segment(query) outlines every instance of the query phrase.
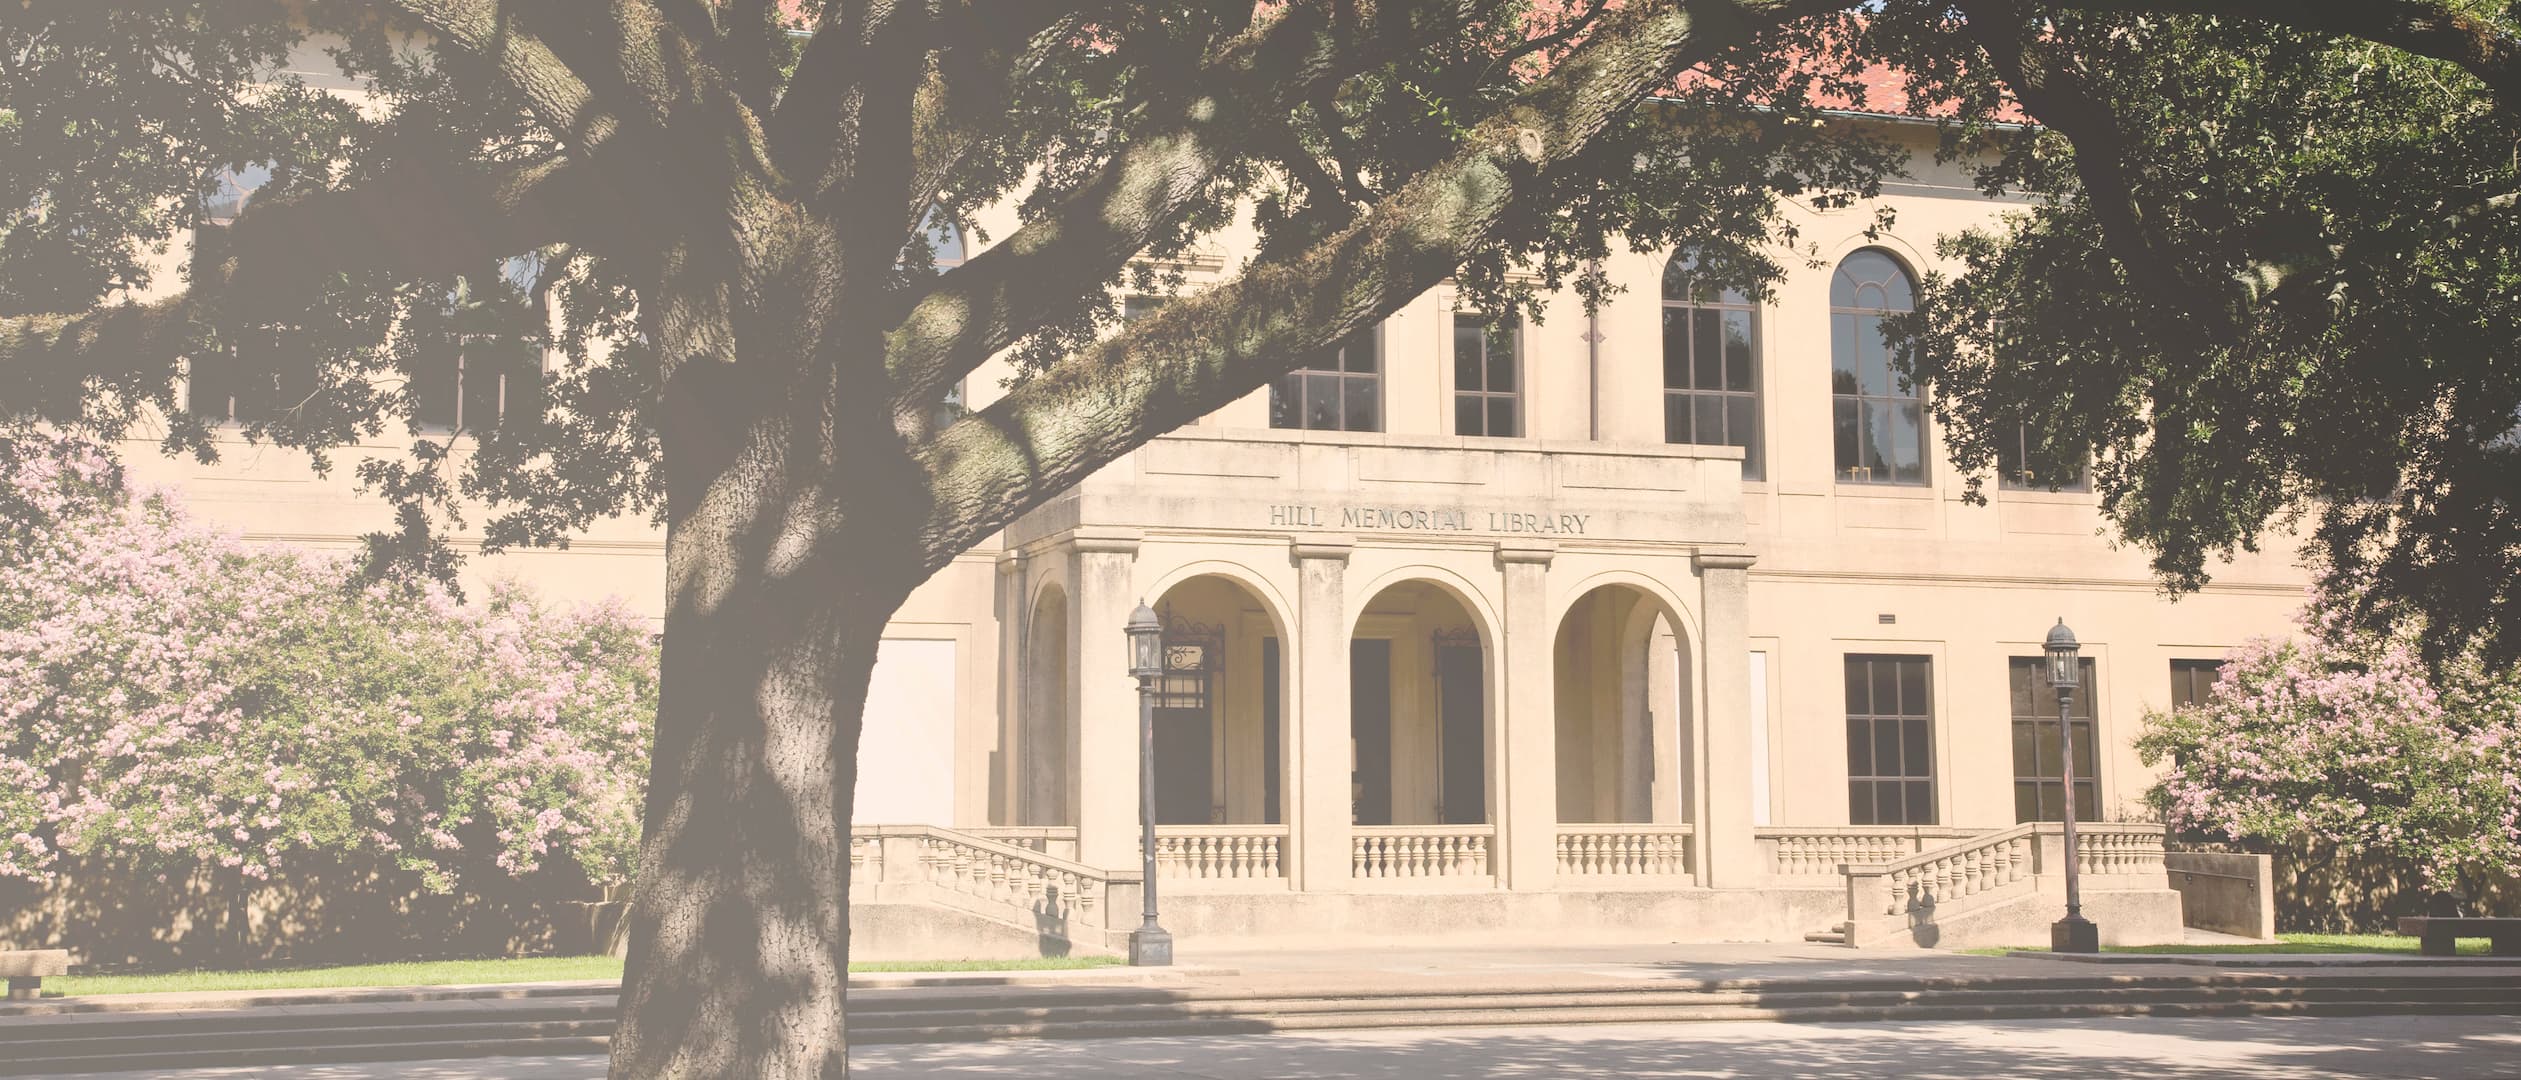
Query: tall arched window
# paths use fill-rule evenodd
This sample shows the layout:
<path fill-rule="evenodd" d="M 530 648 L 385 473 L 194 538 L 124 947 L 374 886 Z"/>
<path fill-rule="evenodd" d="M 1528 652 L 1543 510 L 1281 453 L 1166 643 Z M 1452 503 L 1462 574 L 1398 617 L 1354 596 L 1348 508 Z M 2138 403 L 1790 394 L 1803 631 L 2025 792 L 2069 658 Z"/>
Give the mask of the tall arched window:
<path fill-rule="evenodd" d="M 1832 351 L 1836 473 L 1841 483 L 1925 484 L 1922 400 L 1895 370 L 1880 328 L 1885 315 L 1913 310 L 1913 284 L 1906 270 L 1885 251 L 1869 248 L 1850 254 L 1837 270 L 1831 285 Z"/>
<path fill-rule="evenodd" d="M 1696 274 L 1696 254 L 1686 251 L 1676 253 L 1667 264 L 1662 285 L 1664 400 L 1667 443 L 1730 446 L 1744 448 L 1743 478 L 1760 479 L 1764 472 L 1758 429 L 1758 378 L 1756 330 L 1753 304 L 1744 293 L 1705 281 Z"/>

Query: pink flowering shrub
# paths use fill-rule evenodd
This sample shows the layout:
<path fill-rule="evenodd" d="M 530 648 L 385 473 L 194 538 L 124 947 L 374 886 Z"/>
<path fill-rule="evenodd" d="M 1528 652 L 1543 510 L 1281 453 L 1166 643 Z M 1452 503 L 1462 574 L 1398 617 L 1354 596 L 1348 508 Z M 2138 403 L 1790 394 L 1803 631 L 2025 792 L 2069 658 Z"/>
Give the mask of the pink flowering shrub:
<path fill-rule="evenodd" d="M 2147 765 L 2169 764 L 2155 794 L 2170 825 L 2232 838 L 2280 841 L 2307 833 L 2349 851 L 2405 860 L 2419 869 L 2429 890 L 2454 891 L 2464 877 L 2504 877 L 2521 868 L 2521 677 L 2458 659 L 2429 672 L 2409 637 L 2374 637 L 2352 631 L 2314 602 L 2301 641 L 2253 640 L 2230 653 L 2208 702 L 2167 714 L 2151 713 L 2137 747 Z"/>
<path fill-rule="evenodd" d="M 341 556 L 245 544 L 231 534 L 190 521 L 165 494 L 132 495 L 105 454 L 85 443 L 0 437 L 0 876 L 41 879 L 64 853 L 204 863 L 259 879 L 296 854 L 386 856 L 443 892 L 470 874 L 530 875 L 549 863 L 571 863 L 595 884 L 625 881 L 632 869 L 656 695 L 656 655 L 643 622 L 618 606 L 555 609 L 510 586 L 468 606 L 433 588 L 362 584 Z"/>

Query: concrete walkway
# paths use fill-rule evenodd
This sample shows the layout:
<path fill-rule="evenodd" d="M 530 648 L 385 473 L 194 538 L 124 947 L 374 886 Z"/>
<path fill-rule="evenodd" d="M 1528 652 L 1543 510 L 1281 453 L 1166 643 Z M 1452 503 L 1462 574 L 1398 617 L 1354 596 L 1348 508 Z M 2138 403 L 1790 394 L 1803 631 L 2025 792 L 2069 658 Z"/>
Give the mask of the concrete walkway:
<path fill-rule="evenodd" d="M 1730 1023 L 1464 1031 L 1359 1033 L 869 1048 L 853 1054 L 853 1075 L 875 1080 L 954 1078 L 1025 1080 L 1278 1080 L 1468 1080 L 1472 1078 L 1753 1077 L 2303 1077 L 2521 1077 L 2521 1027 L 2510 1016 L 2043 1020 L 2002 1023 L 1782 1024 Z M 601 1058 L 569 1057 L 94 1074 L 95 1080 L 226 1080 L 248 1076 L 289 1080 L 596 1080 L 605 1074 Z"/>

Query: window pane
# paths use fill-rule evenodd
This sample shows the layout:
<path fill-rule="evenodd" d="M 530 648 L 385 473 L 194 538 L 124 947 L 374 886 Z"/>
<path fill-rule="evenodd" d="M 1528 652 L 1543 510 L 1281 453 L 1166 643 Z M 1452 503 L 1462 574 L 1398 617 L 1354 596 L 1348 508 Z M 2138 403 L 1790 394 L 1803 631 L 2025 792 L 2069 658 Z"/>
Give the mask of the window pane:
<path fill-rule="evenodd" d="M 1856 369 L 1856 316 L 1848 314 L 1832 314 L 1831 319 L 1833 388 L 1836 393 L 1852 393 L 1857 391 Z"/>
<path fill-rule="evenodd" d="M 1667 389 L 1685 389 L 1690 387 L 1688 324 L 1690 309 L 1668 305 L 1663 310 L 1663 372 L 1664 384 Z"/>
<path fill-rule="evenodd" d="M 1876 720 L 1873 729 L 1873 764 L 1879 775 L 1900 775 L 1902 756 L 1900 744 L 1900 723 L 1895 720 Z"/>
<path fill-rule="evenodd" d="M 1746 479 L 1758 479 L 1764 475 L 1760 455 L 1760 441 L 1757 436 L 1756 415 L 1757 398 L 1745 395 L 1729 397 L 1727 403 L 1727 420 L 1728 441 L 1733 445 L 1744 447 L 1746 453 L 1743 466 L 1743 474 Z"/>
<path fill-rule="evenodd" d="M 1846 709 L 1850 715 L 1870 713 L 1868 661 L 1857 657 L 1849 657 L 1845 663 Z"/>
<path fill-rule="evenodd" d="M 1711 445 L 1724 445 L 1724 398 L 1711 392 L 1694 395 L 1693 403 L 1695 442 Z"/>
<path fill-rule="evenodd" d="M 1677 252 L 1668 260 L 1662 277 L 1661 293 L 1664 300 L 1683 301 L 1691 298 L 1691 269 L 1695 263 L 1695 258 L 1689 251 Z"/>
<path fill-rule="evenodd" d="M 1754 363 L 1751 313 L 1743 311 L 1723 312 L 1725 347 L 1725 390 L 1748 391 L 1754 389 Z"/>
<path fill-rule="evenodd" d="M 1924 483 L 1923 462 L 1922 405 L 1913 401 L 1892 406 L 1889 411 L 1891 426 L 1887 450 L 1896 456 L 1895 479 L 1903 483 Z"/>
<path fill-rule="evenodd" d="M 2017 822 L 2026 822 L 2043 820 L 2039 810 L 2039 799 L 2038 784 L 2027 781 L 2018 781 L 2014 784 Z"/>
<path fill-rule="evenodd" d="M 2037 772 L 2036 737 L 2036 725 L 2017 721 L 2012 725 L 2013 747 L 2013 772 L 2018 777 L 2034 776 Z"/>
<path fill-rule="evenodd" d="M 452 426 L 456 421 L 456 408 L 458 396 L 457 349 L 453 341 L 438 339 L 424 344 L 417 353 L 417 370 L 412 373 L 410 388 L 418 421 L 437 426 Z"/>
<path fill-rule="evenodd" d="M 1934 823 L 1936 817 L 1932 803 L 1932 782 L 1913 781 L 1904 785 L 1907 793 L 1904 824 L 1917 825 Z"/>
<path fill-rule="evenodd" d="M 1341 426 L 1339 411 L 1341 400 L 1340 387 L 1341 377 L 1332 373 L 1315 372 L 1304 375 L 1305 412 L 1304 427 L 1315 430 L 1339 430 Z"/>
<path fill-rule="evenodd" d="M 1380 431 L 1379 390 L 1380 382 L 1378 375 L 1352 376 L 1344 378 L 1346 392 L 1344 402 L 1346 429 L 1352 431 Z"/>
<path fill-rule="evenodd" d="M 1301 375 L 1292 373 L 1281 377 L 1272 384 L 1270 390 L 1270 423 L 1273 428 L 1294 428 L 1299 427 Z"/>
<path fill-rule="evenodd" d="M 1378 372 L 1380 336 L 1376 329 L 1368 328 L 1352 336 L 1342 350 L 1342 359 L 1346 370 L 1353 373 Z"/>
<path fill-rule="evenodd" d="M 1898 708 L 1899 697 L 1898 686 L 1898 663 L 1886 660 L 1877 660 L 1871 664 L 1872 701 L 1875 714 L 1886 714 L 1895 712 Z"/>
<path fill-rule="evenodd" d="M 1711 310 L 1700 310 L 1693 313 L 1692 321 L 1693 337 L 1692 343 L 1694 386 L 1702 390 L 1724 389 L 1722 325 L 1723 313 Z"/>
<path fill-rule="evenodd" d="M 1865 315 L 1853 317 L 1856 354 L 1856 369 L 1861 392 L 1865 394 L 1887 396 L 1894 393 L 1886 346 L 1880 334 L 1880 320 L 1878 316 Z"/>
<path fill-rule="evenodd" d="M 1835 470 L 1840 479 L 1851 479 L 1852 470 L 1858 466 L 1858 445 L 1857 404 L 1854 400 L 1840 399 L 1834 403 L 1835 455 Z"/>
<path fill-rule="evenodd" d="M 1850 824 L 1861 825 L 1870 825 L 1878 823 L 1874 810 L 1871 787 L 1871 783 L 1863 781 L 1851 781 L 1849 785 Z"/>
<path fill-rule="evenodd" d="M 1914 777 L 1930 776 L 1933 772 L 1930 759 L 1931 751 L 1930 720 L 1922 716 L 1911 716 L 1902 720 L 1903 775 Z"/>
<path fill-rule="evenodd" d="M 1667 392 L 1664 399 L 1666 439 L 1667 443 L 1684 444 L 1693 442 L 1691 426 L 1690 394 Z"/>
<path fill-rule="evenodd" d="M 1520 437 L 1517 399 L 1506 397 L 1493 397 L 1488 400 L 1488 423 L 1487 434 L 1502 437 Z"/>
<path fill-rule="evenodd" d="M 1867 776 L 1874 775 L 1871 728 L 1870 721 L 1859 718 L 1849 720 L 1847 738 L 1849 770 L 1850 776 Z"/>
<path fill-rule="evenodd" d="M 1484 389 L 1482 336 L 1480 325 L 1474 318 L 1462 317 L 1454 321 L 1454 345 L 1456 389 L 1460 391 L 1475 391 Z"/>
<path fill-rule="evenodd" d="M 1930 666 L 1926 660 L 1910 660 L 1902 663 L 1901 695 L 1901 712 L 1906 715 L 1925 715 L 1929 713 Z"/>
<path fill-rule="evenodd" d="M 1511 392 L 1518 388 L 1519 375 L 1516 351 L 1516 332 L 1511 324 L 1500 323 L 1492 326 L 1484 335 L 1487 358 L 1487 383 L 1485 388 L 1492 392 Z"/>
<path fill-rule="evenodd" d="M 1483 399 L 1476 395 L 1457 395 L 1456 435 L 1485 435 L 1485 414 L 1482 404 Z"/>
<path fill-rule="evenodd" d="M 1872 481 L 1883 482 L 1891 479 L 1891 463 L 1886 457 L 1883 448 L 1890 434 L 1889 411 L 1887 405 L 1867 400 L 1864 405 L 1864 422 L 1861 432 L 1862 440 L 1859 447 L 1859 464 L 1870 471 Z"/>

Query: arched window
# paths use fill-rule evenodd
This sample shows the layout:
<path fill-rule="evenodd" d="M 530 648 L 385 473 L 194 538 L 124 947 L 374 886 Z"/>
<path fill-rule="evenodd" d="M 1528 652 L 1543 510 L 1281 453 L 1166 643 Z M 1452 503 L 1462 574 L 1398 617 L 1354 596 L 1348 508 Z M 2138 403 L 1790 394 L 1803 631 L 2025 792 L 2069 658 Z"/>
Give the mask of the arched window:
<path fill-rule="evenodd" d="M 1741 446 L 1745 451 L 1743 477 L 1761 479 L 1763 468 L 1759 431 L 1757 338 L 1753 304 L 1743 292 L 1709 283 L 1696 273 L 1696 253 L 1682 250 L 1667 263 L 1662 285 L 1664 407 L 1667 443 Z"/>
<path fill-rule="evenodd" d="M 1832 366 L 1836 473 L 1840 483 L 1925 484 L 1922 403 L 1916 391 L 1896 372 L 1880 326 L 1885 315 L 1913 310 L 1913 284 L 1906 270 L 1884 250 L 1868 248 L 1849 255 L 1836 270 L 1831 287 Z"/>

